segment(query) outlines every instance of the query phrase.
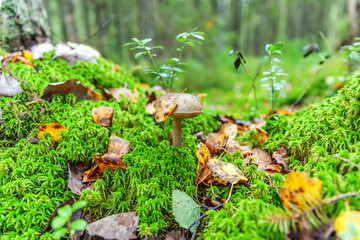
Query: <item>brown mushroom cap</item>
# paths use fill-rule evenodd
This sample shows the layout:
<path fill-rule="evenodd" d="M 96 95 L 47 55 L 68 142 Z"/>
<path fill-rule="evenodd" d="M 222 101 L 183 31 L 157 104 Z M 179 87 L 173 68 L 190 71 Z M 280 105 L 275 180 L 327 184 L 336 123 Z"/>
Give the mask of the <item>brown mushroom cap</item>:
<path fill-rule="evenodd" d="M 168 93 L 158 98 L 155 102 L 155 107 L 157 106 L 158 102 L 169 98 L 177 99 L 178 103 L 178 105 L 175 109 L 170 115 L 171 117 L 179 119 L 189 118 L 193 118 L 199 115 L 203 112 L 202 106 L 198 99 L 194 96 L 190 94 L 184 93 Z"/>

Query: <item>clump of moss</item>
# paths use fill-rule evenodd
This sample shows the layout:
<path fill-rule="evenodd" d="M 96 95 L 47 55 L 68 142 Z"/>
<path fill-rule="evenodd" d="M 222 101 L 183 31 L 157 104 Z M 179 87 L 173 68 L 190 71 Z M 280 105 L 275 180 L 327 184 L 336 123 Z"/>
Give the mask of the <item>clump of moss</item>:
<path fill-rule="evenodd" d="M 277 115 L 268 118 L 264 129 L 272 136 L 264 145 L 263 148 L 271 152 L 285 144 L 287 149 L 289 149 L 292 157 L 299 160 L 304 161 L 313 158 L 316 160 L 325 154 L 339 154 L 342 150 L 355 151 L 354 145 L 360 140 L 360 124 L 358 120 L 360 113 L 360 76 L 356 75 L 349 79 L 345 87 L 340 90 L 336 96 L 327 99 L 309 109 L 305 109 L 297 112 L 294 116 L 288 117 Z"/>

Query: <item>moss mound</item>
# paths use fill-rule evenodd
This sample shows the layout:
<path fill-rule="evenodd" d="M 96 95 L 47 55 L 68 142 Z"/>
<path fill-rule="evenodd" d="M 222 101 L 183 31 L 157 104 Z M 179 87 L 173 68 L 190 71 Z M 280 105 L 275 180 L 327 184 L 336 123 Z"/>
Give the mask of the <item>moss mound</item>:
<path fill-rule="evenodd" d="M 360 114 L 360 75 L 349 78 L 345 87 L 339 91 L 336 96 L 329 98 L 307 110 L 300 111 L 291 117 L 276 115 L 267 119 L 265 129 L 271 136 L 262 147 L 271 153 L 284 144 L 291 155 L 288 159 L 291 170 L 305 171 L 321 179 L 323 184 L 322 193 L 325 199 L 342 193 L 359 191 L 360 187 L 359 169 L 340 160 L 333 158 L 328 154 L 338 154 L 355 163 L 360 164 L 359 118 Z M 219 211 L 210 211 L 207 225 L 205 230 L 204 239 L 286 239 L 283 232 L 273 227 L 276 225 L 264 220 L 282 209 L 282 205 L 274 189 L 262 181 L 259 173 L 250 179 L 255 179 L 249 189 L 243 189 L 242 194 L 235 195 L 232 202 Z M 329 218 L 334 218 L 341 212 L 345 210 L 343 199 L 324 209 Z M 272 177 L 272 181 L 275 186 L 281 186 L 284 180 L 283 176 L 276 174 Z M 360 206 L 360 198 L 351 198 L 350 208 L 359 210 Z M 248 177 L 251 171 L 247 170 Z"/>
<path fill-rule="evenodd" d="M 2 200 L 0 204 L 0 239 L 37 239 L 46 225 L 49 218 L 58 203 L 70 197 L 76 197 L 67 189 L 67 161 L 71 163 L 80 161 L 90 163 L 94 162 L 92 157 L 96 152 L 103 153 L 107 150 L 110 135 L 114 133 L 118 136 L 128 140 L 131 144 L 131 151 L 123 157 L 127 170 L 106 171 L 101 179 L 97 181 L 93 189 L 84 191 L 80 197 L 88 202 L 85 210 L 91 212 L 96 220 L 112 214 L 130 211 L 138 211 L 140 220 L 139 232 L 141 236 L 159 235 L 165 232 L 174 223 L 171 211 L 171 194 L 173 189 L 180 189 L 194 196 L 197 160 L 196 155 L 197 141 L 192 135 L 200 131 L 208 133 L 219 127 L 217 121 L 206 112 L 196 118 L 183 120 L 183 129 L 184 149 L 173 148 L 168 141 L 172 127 L 172 119 L 157 125 L 152 116 L 147 114 L 144 107 L 147 100 L 144 89 L 140 87 L 139 92 L 140 98 L 138 103 L 127 104 L 129 99 L 124 99 L 118 103 L 113 100 L 107 101 L 95 101 L 83 100 L 77 103 L 74 95 L 55 95 L 52 102 L 37 103 L 26 106 L 29 94 L 19 94 L 12 98 L 2 98 L 1 106 L 2 110 L 10 100 L 14 106 L 5 111 L 3 117 L 8 128 L 21 140 L 16 142 L 11 134 L 6 131 L 4 125 L 0 127 L 0 145 L 2 149 L 0 156 L 0 196 Z M 72 77 L 78 78 L 84 84 L 90 86 L 99 84 L 103 86 L 123 86 L 124 81 L 129 81 L 129 86 L 134 86 L 137 80 L 125 73 L 111 73 L 110 63 L 101 58 L 98 65 L 90 63 L 80 62 L 71 67 L 61 60 L 56 60 L 47 66 L 45 71 L 37 73 L 21 72 L 29 91 L 42 91 L 43 85 L 49 82 L 63 81 Z M 56 149 L 56 152 L 41 144 L 32 143 L 23 138 L 36 138 L 38 132 L 37 125 L 52 122 L 58 122 L 69 130 L 62 133 L 58 145 L 52 142 L 50 135 L 45 134 L 43 142 Z M 94 122 L 91 114 L 92 108 L 103 105 L 114 108 L 113 124 L 110 128 L 102 127 Z M 11 68 L 27 69 L 25 65 L 15 64 Z M 45 233 L 40 239 L 51 239 L 51 233 Z M 78 72 L 79 68 L 84 69 L 85 64 L 90 71 Z M 112 74 L 107 73 L 102 75 L 101 71 L 108 71 Z M 45 74 L 58 77 L 53 79 Z"/>
<path fill-rule="evenodd" d="M 70 197 L 77 198 L 67 189 L 67 163 L 84 162 L 93 163 L 93 154 L 106 152 L 109 138 L 112 133 L 131 142 L 130 152 L 123 157 L 127 170 L 105 171 L 103 177 L 96 181 L 93 190 L 85 190 L 79 198 L 87 201 L 86 211 L 92 213 L 95 220 L 112 214 L 130 211 L 138 211 L 140 222 L 138 232 L 140 237 L 165 234 L 167 230 L 177 228 L 171 213 L 171 193 L 175 188 L 184 191 L 195 197 L 196 160 L 196 149 L 198 142 L 192 135 L 201 131 L 209 133 L 218 128 L 219 123 L 206 111 L 197 118 L 183 120 L 183 131 L 184 147 L 180 149 L 172 147 L 168 141 L 172 127 L 171 118 L 160 124 L 155 123 L 153 117 L 145 113 L 145 89 L 139 88 L 140 102 L 128 104 L 128 98 L 119 102 L 111 101 L 95 101 L 83 100 L 78 103 L 73 95 L 55 95 L 52 102 L 37 103 L 26 106 L 31 92 L 36 91 L 40 96 L 46 83 L 62 81 L 72 78 L 77 78 L 85 85 L 94 89 L 96 85 L 107 87 L 121 87 L 126 81 L 130 89 L 139 82 L 125 71 L 112 72 L 112 63 L 100 58 L 98 64 L 79 62 L 70 67 L 66 62 L 58 59 L 45 64 L 48 60 L 34 62 L 44 70 L 17 72 L 24 81 L 22 84 L 27 92 L 11 98 L 2 98 L 1 105 L 2 110 L 10 100 L 14 105 L 3 113 L 4 123 L 20 140 L 18 141 L 0 125 L 0 198 L 0 239 L 52 239 L 51 232 L 46 233 L 39 237 L 57 204 Z M 274 116 L 268 119 L 265 127 L 272 137 L 262 146 L 271 152 L 284 144 L 291 155 L 289 159 L 291 170 L 306 171 L 311 175 L 319 177 L 323 182 L 323 195 L 327 198 L 336 194 L 360 190 L 360 181 L 357 169 L 327 155 L 337 153 L 356 163 L 360 162 L 359 124 L 360 98 L 360 76 L 354 76 L 348 80 L 347 85 L 334 97 L 325 100 L 311 109 L 298 112 L 293 117 Z M 220 160 L 233 163 L 241 169 L 249 180 L 249 186 L 235 186 L 231 201 L 223 209 L 209 212 L 201 227 L 201 239 L 281 239 L 285 237 L 282 231 L 274 230 L 273 225 L 264 220 L 268 215 L 282 211 L 283 207 L 275 189 L 270 187 L 268 175 L 264 172 L 259 172 L 255 165 L 245 166 L 239 152 L 233 155 L 225 154 Z M 53 143 L 49 134 L 45 134 L 42 141 L 56 150 L 52 150 L 43 145 L 32 142 L 30 138 L 36 138 L 38 132 L 37 125 L 52 122 L 58 122 L 69 130 L 61 134 L 59 144 Z M 103 105 L 114 108 L 113 126 L 103 127 L 94 123 L 91 113 L 92 108 Z M 344 210 L 344 200 L 340 200 L 326 210 L 329 217 L 334 217 Z M 225 199 L 229 194 L 230 186 L 214 186 L 214 192 Z M 281 186 L 286 177 L 276 173 L 271 180 L 274 185 Z M 10 65 L 13 71 L 26 70 L 30 68 L 19 63 Z M 360 198 L 351 198 L 350 207 L 360 209 Z M 202 194 L 212 195 L 210 188 L 199 188 Z M 44 58 L 50 59 L 51 53 Z"/>

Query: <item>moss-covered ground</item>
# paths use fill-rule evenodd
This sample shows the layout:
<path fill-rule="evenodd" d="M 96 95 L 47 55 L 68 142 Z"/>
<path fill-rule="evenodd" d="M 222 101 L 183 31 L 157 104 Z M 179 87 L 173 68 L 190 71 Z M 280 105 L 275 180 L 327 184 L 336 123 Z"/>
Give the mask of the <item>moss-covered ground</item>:
<path fill-rule="evenodd" d="M 52 239 L 51 231 L 39 236 L 58 203 L 70 197 L 78 198 L 67 187 L 67 163 L 82 162 L 93 163 L 93 154 L 106 152 L 109 138 L 112 133 L 131 142 L 131 149 L 123 158 L 128 169 L 106 170 L 102 178 L 96 181 L 93 190 L 85 190 L 79 198 L 87 201 L 86 212 L 90 212 L 95 219 L 121 212 L 138 211 L 140 222 L 137 236 L 144 237 L 153 235 L 159 236 L 177 228 L 171 212 L 171 194 L 174 189 L 180 189 L 195 198 L 196 158 L 196 148 L 199 141 L 191 135 L 201 131 L 206 134 L 216 130 L 220 125 L 206 109 L 200 116 L 183 121 L 183 141 L 185 146 L 181 149 L 172 147 L 169 140 L 172 123 L 171 118 L 157 125 L 152 117 L 145 112 L 146 97 L 144 88 L 139 88 L 139 102 L 127 104 L 129 99 L 101 101 L 82 100 L 78 103 L 73 95 L 56 95 L 52 102 L 37 103 L 25 106 L 34 92 L 41 96 L 45 84 L 77 78 L 85 85 L 95 89 L 95 85 L 110 87 L 123 87 L 126 81 L 129 89 L 133 89 L 138 80 L 125 71 L 112 72 L 112 63 L 100 58 L 98 64 L 78 62 L 71 67 L 61 59 L 48 62 L 50 54 L 42 61 L 38 60 L 34 63 L 44 70 L 18 72 L 26 93 L 17 95 L 12 98 L 2 98 L 1 103 L 2 110 L 11 100 L 13 107 L 5 110 L 3 114 L 4 124 L 21 140 L 17 140 L 0 125 L 0 239 Z M 346 86 L 335 96 L 325 100 L 309 109 L 305 109 L 290 117 L 276 115 L 268 118 L 265 129 L 272 136 L 262 147 L 271 153 L 284 144 L 290 155 L 289 162 L 291 170 L 304 171 L 323 180 L 323 195 L 327 198 L 344 192 L 359 191 L 360 185 L 359 170 L 340 160 L 332 158 L 328 154 L 337 154 L 359 164 L 360 160 L 359 124 L 360 104 L 360 77 L 356 76 L 348 79 Z M 270 187 L 266 172 L 258 172 L 256 166 L 243 164 L 241 153 L 236 153 L 232 156 L 226 153 L 221 160 L 233 163 L 241 169 L 249 180 L 248 185 L 235 186 L 231 201 L 223 209 L 209 212 L 200 229 L 199 238 L 206 239 L 285 239 L 283 232 L 273 229 L 265 217 L 280 211 L 283 207 L 275 189 Z M 69 129 L 61 134 L 59 145 L 53 142 L 47 133 L 42 141 L 57 150 L 52 150 L 45 146 L 29 140 L 29 137 L 36 138 L 38 132 L 37 125 L 56 121 Z M 114 108 L 113 123 L 112 127 L 102 127 L 93 121 L 91 109 L 103 105 Z M 334 217 L 344 210 L 344 200 L 340 200 L 326 210 L 329 217 Z M 214 186 L 216 195 L 226 198 L 230 190 L 229 186 L 224 187 Z M 281 186 L 286 177 L 276 173 L 272 178 L 273 185 Z M 360 210 L 360 201 L 359 197 L 350 199 L 350 208 Z M 29 68 L 18 63 L 10 65 L 14 72 Z M 211 189 L 201 187 L 200 192 L 211 194 Z M 247 139 L 251 134 L 240 134 L 239 139 Z"/>

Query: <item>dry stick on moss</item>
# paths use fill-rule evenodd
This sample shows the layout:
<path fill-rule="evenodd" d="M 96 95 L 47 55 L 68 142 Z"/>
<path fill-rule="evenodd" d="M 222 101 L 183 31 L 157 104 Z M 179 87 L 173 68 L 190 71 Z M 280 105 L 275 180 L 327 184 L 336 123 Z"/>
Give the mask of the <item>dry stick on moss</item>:
<path fill-rule="evenodd" d="M 341 160 L 354 166 L 360 169 L 360 165 L 359 165 L 344 158 L 332 155 L 328 155 L 330 156 L 337 159 Z"/>

